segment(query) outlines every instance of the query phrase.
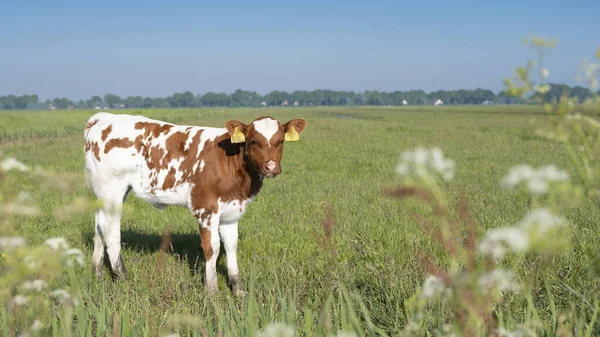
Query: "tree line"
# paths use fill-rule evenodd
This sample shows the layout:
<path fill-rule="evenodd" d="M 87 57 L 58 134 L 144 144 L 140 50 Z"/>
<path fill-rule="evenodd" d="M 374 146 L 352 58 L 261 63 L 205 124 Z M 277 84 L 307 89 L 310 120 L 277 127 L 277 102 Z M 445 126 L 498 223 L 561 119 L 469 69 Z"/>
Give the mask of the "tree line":
<path fill-rule="evenodd" d="M 205 107 L 248 107 L 293 105 L 304 106 L 374 105 L 386 106 L 391 105 L 421 105 L 434 104 L 439 100 L 448 105 L 499 104 L 515 104 L 532 103 L 539 99 L 539 93 L 526 99 L 521 99 L 510 97 L 503 91 L 496 94 L 490 90 L 478 88 L 474 90 L 439 90 L 427 93 L 422 90 L 396 91 L 392 92 L 374 91 L 365 91 L 361 92 L 347 91 L 322 90 L 304 91 L 298 90 L 291 93 L 275 90 L 263 96 L 253 91 L 239 89 L 230 94 L 210 92 L 195 95 L 191 92 L 175 93 L 171 96 L 165 97 L 151 97 L 133 96 L 123 97 L 110 93 L 103 97 L 95 95 L 85 100 L 73 101 L 63 97 L 58 97 L 40 103 L 38 95 L 6 96 L 0 96 L 0 109 L 17 109 L 54 107 L 58 109 L 81 108 L 99 109 L 108 108 L 160 108 Z M 565 93 L 571 98 L 581 103 L 589 99 L 595 94 L 590 89 L 579 86 L 572 87 L 562 84 L 549 83 L 551 89 L 546 95 L 546 100 L 557 100 Z"/>

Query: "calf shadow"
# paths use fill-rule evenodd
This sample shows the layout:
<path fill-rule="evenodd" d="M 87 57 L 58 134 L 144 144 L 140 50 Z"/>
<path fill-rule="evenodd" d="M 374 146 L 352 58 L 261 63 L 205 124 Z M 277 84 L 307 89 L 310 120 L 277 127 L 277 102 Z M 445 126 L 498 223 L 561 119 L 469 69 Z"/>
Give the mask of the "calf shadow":
<path fill-rule="evenodd" d="M 201 248 L 201 240 L 199 234 L 185 233 L 170 233 L 167 237 L 157 234 L 140 233 L 132 230 L 121 230 L 121 243 L 123 252 L 132 251 L 148 254 L 153 254 L 162 250 L 168 254 L 176 256 L 181 262 L 185 261 L 188 265 L 189 270 L 192 275 L 202 276 L 202 280 L 204 283 L 205 259 L 204 254 Z M 228 275 L 226 266 L 223 262 L 225 258 L 224 248 L 221 246 L 217 262 L 217 273 L 223 275 L 226 279 Z M 93 247 L 93 233 L 86 234 L 86 238 L 91 247 Z M 111 268 L 105 253 L 105 255 L 105 267 Z M 128 266 L 127 257 L 123 263 Z M 135 262 L 128 262 L 130 264 Z"/>

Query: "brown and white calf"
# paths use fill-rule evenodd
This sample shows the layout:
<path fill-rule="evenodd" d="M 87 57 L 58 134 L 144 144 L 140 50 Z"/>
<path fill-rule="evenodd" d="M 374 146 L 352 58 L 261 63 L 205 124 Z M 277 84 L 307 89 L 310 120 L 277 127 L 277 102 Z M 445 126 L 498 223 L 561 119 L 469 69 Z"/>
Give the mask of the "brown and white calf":
<path fill-rule="evenodd" d="M 95 233 L 92 265 L 97 276 L 102 276 L 105 245 L 113 272 L 118 276 L 123 276 L 126 272 L 120 252 L 122 204 L 130 191 L 160 209 L 170 205 L 187 206 L 198 221 L 202 247 L 206 261 L 206 287 L 211 291 L 217 291 L 216 262 L 222 240 L 226 253 L 229 283 L 236 294 L 243 293 L 238 281 L 238 268 L 236 255 L 238 236 L 238 222 L 249 204 L 261 189 L 264 177 L 274 177 L 281 172 L 280 164 L 284 141 L 297 141 L 307 122 L 302 119 L 293 119 L 283 125 L 271 117 L 260 117 L 248 125 L 236 120 L 227 121 L 224 128 L 193 126 L 182 126 L 138 116 L 100 112 L 90 117 L 85 128 L 85 172 L 87 185 L 104 204 L 95 214 Z"/>

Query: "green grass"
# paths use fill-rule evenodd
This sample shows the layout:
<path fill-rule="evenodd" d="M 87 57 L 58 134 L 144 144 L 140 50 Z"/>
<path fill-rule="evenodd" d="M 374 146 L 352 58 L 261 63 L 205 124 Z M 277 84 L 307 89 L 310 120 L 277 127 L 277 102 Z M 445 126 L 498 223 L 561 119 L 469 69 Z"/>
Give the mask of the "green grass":
<path fill-rule="evenodd" d="M 195 220 L 185 208 L 172 207 L 160 212 L 131 194 L 122 223 L 124 260 L 130 278 L 115 283 L 107 276 L 97 281 L 88 266 L 79 279 L 89 307 L 99 306 L 106 309 L 106 323 L 116 311 L 134 326 L 142 324 L 152 337 L 173 326 L 172 318 L 191 314 L 206 331 L 232 331 L 232 335 L 252 335 L 251 331 L 272 320 L 286 320 L 316 336 L 320 329 L 335 331 L 355 321 L 345 315 L 355 314 L 366 324 L 358 299 L 344 296 L 343 289 L 359 295 L 373 324 L 390 334 L 400 332 L 406 321 L 405 302 L 422 284 L 427 274 L 416 258 L 419 250 L 443 265 L 448 262 L 444 252 L 422 229 L 415 214 L 430 215 L 427 208 L 415 202 L 399 202 L 381 193 L 400 182 L 394 170 L 401 152 L 419 146 L 437 146 L 457 163 L 457 175 L 445 192 L 451 199 L 463 191 L 467 196 L 481 236 L 489 228 L 511 225 L 521 219 L 530 206 L 526 195 L 500 189 L 499 182 L 512 166 L 525 163 L 535 167 L 552 163 L 575 174 L 566 154 L 559 145 L 535 136 L 532 130 L 547 118 L 537 106 L 358 108 L 219 109 L 123 111 L 190 125 L 222 126 L 227 119 L 235 118 L 247 123 L 257 116 L 268 114 L 283 122 L 298 116 L 309 122 L 299 142 L 285 145 L 281 175 L 267 182 L 240 222 L 239 263 L 242 281 L 253 292 L 244 299 L 234 299 L 226 285 L 226 271 L 224 255 L 218 262 L 220 294 L 212 301 L 203 290 L 204 261 Z M 0 200 L 13 197 L 20 191 L 29 191 L 48 213 L 80 196 L 92 196 L 83 183 L 83 126 L 93 111 L 0 112 L 0 152 L 34 166 L 76 175 L 76 188 L 73 194 L 37 190 L 32 180 L 18 175 L 7 175 L 0 183 Z M 550 266 L 543 275 L 533 275 L 527 260 L 521 266 L 518 274 L 552 282 L 550 297 L 541 282 L 533 300 L 548 325 L 553 313 L 585 299 L 592 304 L 600 292 L 599 279 L 595 271 L 600 243 L 600 212 L 596 204 L 587 199 L 565 215 L 573 223 L 572 248 L 568 254 L 548 261 Z M 16 231 L 34 245 L 54 236 L 64 237 L 86 253 L 88 265 L 92 249 L 93 213 L 83 213 L 60 222 L 47 215 L 32 219 L 16 218 Z M 331 205 L 334 219 L 332 247 L 321 244 L 326 203 Z M 172 232 L 172 247 L 164 264 L 156 263 L 162 256 L 158 251 L 162 233 L 168 226 Z M 523 319 L 528 313 L 516 309 L 511 313 L 515 320 Z M 517 296 L 509 300 L 517 307 L 525 300 Z M 324 312 L 332 315 L 329 324 Z M 558 308 L 552 310 L 550 298 Z"/>

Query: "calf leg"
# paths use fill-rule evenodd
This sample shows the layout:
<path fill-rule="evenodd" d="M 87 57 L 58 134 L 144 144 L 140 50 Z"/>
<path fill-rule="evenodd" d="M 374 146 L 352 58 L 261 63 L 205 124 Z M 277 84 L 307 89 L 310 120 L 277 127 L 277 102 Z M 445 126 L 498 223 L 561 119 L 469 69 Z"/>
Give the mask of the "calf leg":
<path fill-rule="evenodd" d="M 101 278 L 103 275 L 104 243 L 102 237 L 102 232 L 100 223 L 100 219 L 101 215 L 99 209 L 95 214 L 95 229 L 94 244 L 94 248 L 92 256 L 92 267 L 94 272 L 98 278 Z"/>
<path fill-rule="evenodd" d="M 199 228 L 201 239 L 201 246 L 203 250 L 206 262 L 205 267 L 205 286 L 208 292 L 218 292 L 218 286 L 216 264 L 220 249 L 219 232 L 219 218 L 217 214 L 204 210 L 199 211 L 195 212 L 195 214 L 199 222 Z"/>
<path fill-rule="evenodd" d="M 105 244 L 113 273 L 116 277 L 124 277 L 126 272 L 121 255 L 121 233 L 120 226 L 123 201 L 128 189 L 128 185 L 120 186 L 113 184 L 102 187 L 102 193 L 99 193 L 99 197 L 104 203 L 103 207 L 96 212 L 96 218 L 94 244 L 94 250 L 92 258 L 93 268 L 97 276 L 102 276 L 102 265 L 104 254 L 103 249 Z"/>
<path fill-rule="evenodd" d="M 246 294 L 239 282 L 239 275 L 237 259 L 238 231 L 238 222 L 229 224 L 223 225 L 219 227 L 221 239 L 225 248 L 227 261 L 228 277 L 229 284 L 235 295 L 240 296 Z"/>

